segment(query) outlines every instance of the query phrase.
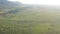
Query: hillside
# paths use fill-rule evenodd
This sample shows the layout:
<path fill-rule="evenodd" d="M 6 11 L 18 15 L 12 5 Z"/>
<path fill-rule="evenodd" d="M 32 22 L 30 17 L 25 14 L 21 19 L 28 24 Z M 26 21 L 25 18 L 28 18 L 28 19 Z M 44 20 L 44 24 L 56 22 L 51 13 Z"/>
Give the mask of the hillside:
<path fill-rule="evenodd" d="M 18 2 L 13 2 L 6 0 L 0 0 L 0 16 L 4 16 L 4 14 L 7 14 L 10 10 L 14 10 L 16 7 L 21 6 L 22 6 L 22 3 Z"/>
<path fill-rule="evenodd" d="M 22 3 L 20 2 L 13 2 L 6 0 L 0 0 L 0 9 L 10 8 L 22 5 Z"/>
<path fill-rule="evenodd" d="M 59 6 L 55 6 L 45 5 L 32 5 L 24 4 L 20 5 L 22 4 L 18 2 L 16 3 L 17 2 L 13 2 L 5 0 L 0 0 L 0 8 L 1 6 L 0 11 L 0 34 L 60 34 L 60 10 Z M 17 4 L 17 5 L 16 6 L 16 4 Z"/>

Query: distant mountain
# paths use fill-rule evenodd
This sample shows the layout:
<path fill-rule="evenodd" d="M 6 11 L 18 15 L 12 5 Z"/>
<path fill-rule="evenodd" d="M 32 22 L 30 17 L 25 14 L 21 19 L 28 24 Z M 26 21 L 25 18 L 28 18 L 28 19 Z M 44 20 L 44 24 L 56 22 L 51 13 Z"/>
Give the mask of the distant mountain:
<path fill-rule="evenodd" d="M 23 4 L 19 2 L 13 2 L 6 0 L 0 0 L 0 8 L 3 7 L 3 8 L 12 7 L 19 6 Z"/>

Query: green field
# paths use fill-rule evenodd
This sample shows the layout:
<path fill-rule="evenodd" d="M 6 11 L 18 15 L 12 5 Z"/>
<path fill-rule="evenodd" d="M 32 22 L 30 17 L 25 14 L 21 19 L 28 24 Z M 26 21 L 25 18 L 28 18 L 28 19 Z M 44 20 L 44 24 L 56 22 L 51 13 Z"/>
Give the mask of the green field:
<path fill-rule="evenodd" d="M 57 10 L 53 9 L 48 9 L 49 7 L 46 9 L 47 8 L 43 8 L 39 7 L 41 8 L 35 7 L 28 8 L 22 7 L 17 8 L 19 7 L 15 8 L 6 9 L 8 10 L 8 11 L 4 10 L 4 11 L 1 11 L 0 16 L 0 34 L 60 34 L 60 14 L 59 16 L 60 12 L 59 13 L 60 10 L 55 9 Z M 6 11 L 7 12 L 3 12 L 5 11 Z M 31 10 L 31 8 L 32 8 L 32 9 Z"/>

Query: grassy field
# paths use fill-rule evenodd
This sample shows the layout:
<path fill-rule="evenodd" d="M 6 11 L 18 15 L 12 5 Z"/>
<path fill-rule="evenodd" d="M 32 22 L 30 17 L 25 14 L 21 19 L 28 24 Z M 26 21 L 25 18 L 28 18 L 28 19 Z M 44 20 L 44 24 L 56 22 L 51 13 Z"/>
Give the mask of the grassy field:
<path fill-rule="evenodd" d="M 40 9 L 35 7 L 31 9 L 32 8 L 27 9 L 26 7 L 26 9 L 20 7 L 20 8 L 13 9 L 15 8 L 12 9 L 14 10 L 9 10 L 10 12 L 7 11 L 6 13 L 2 13 L 0 17 L 0 34 L 60 34 L 60 20 L 59 22 L 60 18 L 60 14 L 59 16 L 60 12 L 59 11 L 48 9 L 44 8 L 46 9 L 42 8 L 44 9 Z M 3 14 L 3 15 L 2 16 L 2 14 Z"/>

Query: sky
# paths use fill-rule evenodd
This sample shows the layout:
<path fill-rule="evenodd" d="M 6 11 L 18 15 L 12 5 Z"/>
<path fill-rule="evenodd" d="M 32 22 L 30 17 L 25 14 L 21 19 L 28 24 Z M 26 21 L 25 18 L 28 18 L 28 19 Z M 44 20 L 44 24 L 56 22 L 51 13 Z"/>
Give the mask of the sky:
<path fill-rule="evenodd" d="M 24 4 L 37 4 L 48 5 L 60 5 L 60 0 L 9 0 L 11 1 L 15 1 L 13 2 L 17 1 L 22 2 Z"/>

